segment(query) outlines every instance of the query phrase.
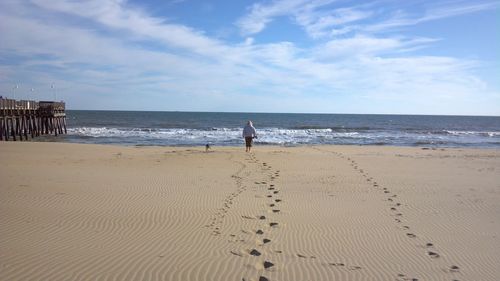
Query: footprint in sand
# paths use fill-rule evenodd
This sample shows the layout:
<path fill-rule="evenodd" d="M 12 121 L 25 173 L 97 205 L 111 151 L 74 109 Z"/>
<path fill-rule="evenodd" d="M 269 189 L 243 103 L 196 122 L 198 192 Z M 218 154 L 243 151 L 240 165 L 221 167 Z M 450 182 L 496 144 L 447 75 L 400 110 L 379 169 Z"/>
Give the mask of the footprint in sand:
<path fill-rule="evenodd" d="M 274 227 L 278 225 L 279 224 L 275 222 L 272 222 L 268 224 L 272 227 Z"/>
<path fill-rule="evenodd" d="M 276 204 L 272 203 L 268 205 L 271 207 L 274 207 L 275 205 Z"/>
<path fill-rule="evenodd" d="M 263 231 L 259 229 L 259 230 L 256 231 L 256 234 L 261 235 L 265 233 Z"/>
<path fill-rule="evenodd" d="M 266 238 L 265 238 L 261 241 L 263 241 L 263 244 L 267 244 L 267 243 L 271 242 L 271 240 Z"/>
<path fill-rule="evenodd" d="M 400 277 L 395 280 L 400 281 L 418 281 L 418 279 L 417 278 L 413 278 L 407 277 L 403 274 L 398 274 L 398 277 Z M 400 279 L 401 278 L 403 279 Z"/>
<path fill-rule="evenodd" d="M 459 267 L 455 265 L 451 265 L 453 266 L 450 266 L 450 272 L 459 272 Z"/>
<path fill-rule="evenodd" d="M 275 213 L 277 213 L 281 211 L 278 209 L 273 209 L 275 210 L 271 210 Z"/>
<path fill-rule="evenodd" d="M 269 279 L 263 276 L 260 276 L 259 279 L 259 281 L 269 281 Z"/>
<path fill-rule="evenodd" d="M 274 263 L 268 261 L 264 261 L 264 262 L 263 264 L 265 269 L 267 269 L 274 266 Z"/>
<path fill-rule="evenodd" d="M 230 251 L 230 253 L 237 256 L 242 257 L 242 255 L 241 254 L 234 251 Z"/>
<path fill-rule="evenodd" d="M 283 200 L 279 199 L 275 199 L 275 202 L 281 202 Z"/>
<path fill-rule="evenodd" d="M 359 266 L 349 266 L 348 269 L 351 270 L 356 270 L 363 269 Z"/>
<path fill-rule="evenodd" d="M 261 254 L 260 252 L 255 249 L 252 249 L 249 253 L 250 255 L 255 256 L 260 256 Z"/>
<path fill-rule="evenodd" d="M 416 238 L 416 235 L 412 233 L 406 233 L 407 236 L 411 238 Z"/>
<path fill-rule="evenodd" d="M 430 251 L 428 251 L 428 255 L 432 258 L 439 258 L 440 256 L 438 253 Z"/>

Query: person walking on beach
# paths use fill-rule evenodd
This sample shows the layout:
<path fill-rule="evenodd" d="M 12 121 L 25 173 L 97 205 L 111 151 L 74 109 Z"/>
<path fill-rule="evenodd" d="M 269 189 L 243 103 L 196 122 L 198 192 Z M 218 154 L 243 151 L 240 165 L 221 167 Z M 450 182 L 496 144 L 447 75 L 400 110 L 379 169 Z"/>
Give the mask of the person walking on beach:
<path fill-rule="evenodd" d="M 257 138 L 256 131 L 254 127 L 253 126 L 252 121 L 248 121 L 245 127 L 244 127 L 242 135 L 245 140 L 246 148 L 246 152 L 250 152 L 252 146 L 253 138 Z"/>

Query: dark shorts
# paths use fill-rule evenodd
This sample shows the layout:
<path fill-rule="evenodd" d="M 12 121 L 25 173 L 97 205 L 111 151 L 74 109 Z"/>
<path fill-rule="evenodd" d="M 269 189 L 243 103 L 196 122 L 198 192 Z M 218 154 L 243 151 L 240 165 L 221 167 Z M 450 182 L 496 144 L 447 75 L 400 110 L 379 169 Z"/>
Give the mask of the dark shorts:
<path fill-rule="evenodd" d="M 245 137 L 246 148 L 247 147 L 252 147 L 253 138 L 251 137 Z"/>

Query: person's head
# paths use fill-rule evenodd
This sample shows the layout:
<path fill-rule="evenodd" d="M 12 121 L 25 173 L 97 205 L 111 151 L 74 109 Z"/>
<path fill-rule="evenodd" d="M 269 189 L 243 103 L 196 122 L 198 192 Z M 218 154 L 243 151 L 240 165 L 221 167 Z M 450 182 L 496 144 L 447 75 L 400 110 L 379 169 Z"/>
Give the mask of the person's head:
<path fill-rule="evenodd" d="M 248 120 L 247 125 L 252 126 L 253 126 L 252 121 L 250 120 Z"/>

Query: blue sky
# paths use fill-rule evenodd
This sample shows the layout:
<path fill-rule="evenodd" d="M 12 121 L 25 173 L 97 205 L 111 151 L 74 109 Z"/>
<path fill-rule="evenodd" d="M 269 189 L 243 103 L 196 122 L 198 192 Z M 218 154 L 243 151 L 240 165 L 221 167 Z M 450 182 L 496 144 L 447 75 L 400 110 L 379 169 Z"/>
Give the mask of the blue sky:
<path fill-rule="evenodd" d="M 500 115 L 500 1 L 397 1 L 393 0 L 363 1 L 332 0 L 238 1 L 151 0 L 147 1 L 104 0 L 86 1 L 64 0 L 42 0 L 20 1 L 6 0 L 0 2 L 0 94 L 9 97 L 39 99 L 64 99 L 70 109 L 198 111 L 344 113 Z"/>

